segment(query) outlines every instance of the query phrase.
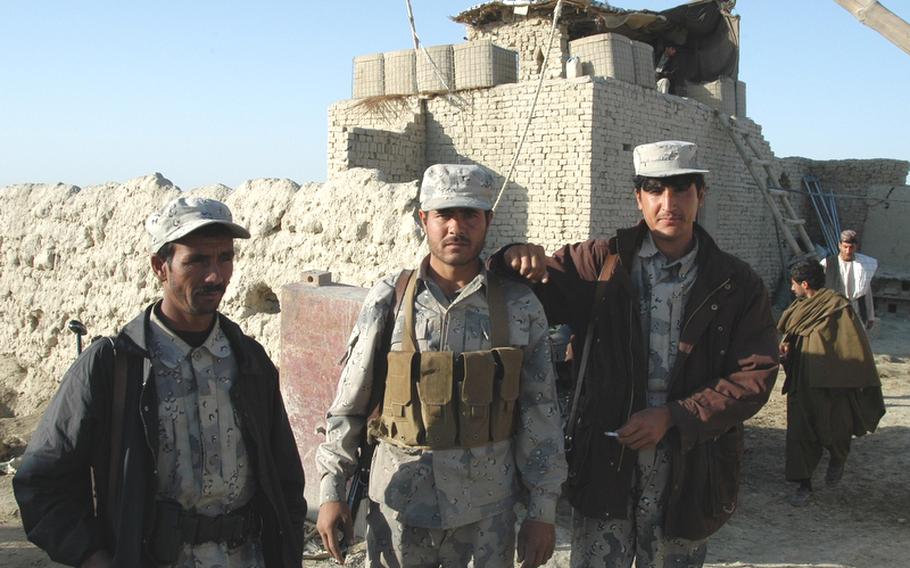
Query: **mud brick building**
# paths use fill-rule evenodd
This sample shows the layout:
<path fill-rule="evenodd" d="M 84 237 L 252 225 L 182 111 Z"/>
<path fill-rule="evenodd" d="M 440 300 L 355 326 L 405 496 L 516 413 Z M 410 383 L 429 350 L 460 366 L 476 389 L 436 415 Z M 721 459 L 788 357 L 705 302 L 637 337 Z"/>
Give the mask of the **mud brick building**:
<path fill-rule="evenodd" d="M 746 117 L 746 85 L 738 80 L 739 20 L 722 1 L 696 2 L 662 12 L 620 10 L 592 1 L 566 1 L 551 45 L 550 41 L 555 1 L 516 3 L 494 1 L 479 5 L 453 17 L 466 25 L 467 44 L 428 48 L 432 58 L 441 62 L 435 75 L 447 78 L 448 92 L 439 92 L 437 79 L 431 93 L 422 89 L 419 77 L 429 72 L 427 55 L 419 51 L 405 64 L 414 66 L 412 92 L 402 95 L 400 79 L 391 94 L 340 101 L 329 109 L 328 175 L 356 167 L 378 168 L 389 182 L 419 179 L 427 165 L 442 162 L 480 163 L 494 172 L 501 182 L 507 174 L 522 135 L 542 74 L 543 83 L 528 135 L 496 213 L 496 221 L 488 243 L 491 248 L 513 241 L 534 241 L 551 250 L 564 243 L 609 233 L 639 218 L 632 193 L 632 149 L 639 144 L 662 139 L 692 140 L 700 145 L 709 187 L 701 221 L 723 247 L 752 264 L 772 289 L 788 257 L 763 196 L 716 113 L 730 115 L 761 149 L 757 159 L 771 161 L 775 185 L 789 180 L 797 190 L 804 175 L 812 173 L 837 190 L 855 192 L 876 184 L 904 185 L 909 164 L 895 160 L 852 160 L 848 163 L 776 158 L 758 123 Z M 401 51 L 385 57 L 367 56 L 374 72 L 358 74 L 356 60 L 354 92 L 385 93 L 378 78 L 401 77 Z M 490 45 L 513 52 L 515 73 L 492 73 L 503 57 L 463 69 L 458 54 Z M 655 91 L 654 67 L 668 45 L 678 46 L 680 59 L 674 95 Z M 868 204 L 859 199 L 843 206 L 843 223 L 862 229 Z M 814 237 L 818 237 L 811 210 L 799 196 L 792 201 Z M 368 75 L 372 84 L 366 89 L 357 79 Z M 376 61 L 386 61 L 384 74 L 375 70 Z M 482 71 L 486 80 L 472 80 Z"/>

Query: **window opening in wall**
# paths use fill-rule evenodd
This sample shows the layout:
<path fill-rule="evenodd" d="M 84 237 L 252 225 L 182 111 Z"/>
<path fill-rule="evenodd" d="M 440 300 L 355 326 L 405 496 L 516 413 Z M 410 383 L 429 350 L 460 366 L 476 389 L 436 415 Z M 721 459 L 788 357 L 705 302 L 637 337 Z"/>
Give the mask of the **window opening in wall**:
<path fill-rule="evenodd" d="M 902 291 L 910 291 L 910 281 L 902 281 L 901 283 L 901 287 Z"/>
<path fill-rule="evenodd" d="M 623 151 L 631 151 L 632 149 L 632 145 L 627 143 L 623 143 L 622 146 Z"/>
<path fill-rule="evenodd" d="M 887 309 L 888 313 L 889 313 L 893 314 L 897 312 L 897 308 L 896 304 L 892 303 L 889 303 Z"/>
<path fill-rule="evenodd" d="M 537 74 L 540 74 L 542 72 L 544 61 L 544 55 L 541 49 L 538 47 L 536 51 L 535 58 L 536 66 L 537 70 Z"/>

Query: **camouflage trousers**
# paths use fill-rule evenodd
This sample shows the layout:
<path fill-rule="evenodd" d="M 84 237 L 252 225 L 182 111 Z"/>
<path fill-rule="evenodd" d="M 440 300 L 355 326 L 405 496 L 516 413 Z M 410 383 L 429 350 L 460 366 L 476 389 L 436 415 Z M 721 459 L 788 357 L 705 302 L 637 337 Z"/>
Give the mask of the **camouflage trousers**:
<path fill-rule="evenodd" d="M 662 443 L 655 450 L 638 452 L 638 463 L 631 490 L 634 498 L 630 503 L 628 519 L 597 519 L 584 517 L 576 511 L 574 515 L 571 560 L 571 568 L 631 568 L 634 558 L 636 568 L 691 567 L 699 568 L 703 565 L 707 551 L 706 540 L 693 541 L 667 537 L 663 534 L 662 523 L 666 493 L 669 486 L 671 471 L 670 454 Z"/>
<path fill-rule="evenodd" d="M 476 568 L 512 568 L 514 564 L 516 515 L 511 509 L 470 524 L 450 529 L 431 529 L 407 526 L 396 520 L 396 512 L 382 504 L 371 502 L 367 520 L 367 552 L 368 566 L 390 568 L 421 567 L 465 567 L 470 565 Z"/>

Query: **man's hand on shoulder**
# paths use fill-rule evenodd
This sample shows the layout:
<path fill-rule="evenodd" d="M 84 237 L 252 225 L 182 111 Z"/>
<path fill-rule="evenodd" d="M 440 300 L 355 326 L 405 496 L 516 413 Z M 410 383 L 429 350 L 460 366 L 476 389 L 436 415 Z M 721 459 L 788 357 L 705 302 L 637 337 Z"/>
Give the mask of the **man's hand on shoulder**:
<path fill-rule="evenodd" d="M 80 568 L 109 568 L 112 564 L 112 560 L 109 553 L 105 550 L 96 550 L 80 564 Z"/>
<path fill-rule="evenodd" d="M 346 503 L 338 501 L 327 501 L 320 506 L 316 526 L 325 547 L 330 554 L 338 563 L 343 564 L 345 556 L 344 551 L 336 536 L 336 530 L 340 524 L 343 528 L 345 544 L 349 544 L 353 538 L 353 522 L 350 509 Z"/>
<path fill-rule="evenodd" d="M 669 408 L 662 406 L 644 409 L 631 415 L 627 423 L 617 430 L 619 443 L 636 450 L 655 447 L 663 438 L 672 425 L 672 418 Z"/>
<path fill-rule="evenodd" d="M 517 551 L 520 568 L 535 568 L 547 562 L 553 554 L 555 547 L 555 528 L 553 524 L 535 520 L 527 519 L 522 523 L 517 540 Z"/>
<path fill-rule="evenodd" d="M 503 258 L 506 265 L 511 268 L 517 273 L 528 280 L 533 283 L 541 282 L 545 284 L 548 280 L 548 273 L 546 265 L 547 257 L 543 247 L 532 243 L 520 244 L 510 246 L 505 250 Z"/>

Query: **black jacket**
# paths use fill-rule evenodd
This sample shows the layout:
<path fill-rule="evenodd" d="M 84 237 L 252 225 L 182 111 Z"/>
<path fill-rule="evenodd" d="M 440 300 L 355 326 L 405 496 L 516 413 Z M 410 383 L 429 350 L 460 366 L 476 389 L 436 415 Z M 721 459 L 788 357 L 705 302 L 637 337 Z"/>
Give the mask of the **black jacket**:
<path fill-rule="evenodd" d="M 695 540 L 705 538 L 722 526 L 736 508 L 743 444 L 743 421 L 754 415 L 769 398 L 778 370 L 778 340 L 764 284 L 746 263 L 720 250 L 707 233 L 696 225 L 700 248 L 696 260 L 698 275 L 687 300 L 676 360 L 671 372 L 668 399 L 674 427 L 667 433 L 673 464 L 663 529 L 668 536 Z M 639 250 L 648 227 L 642 222 L 638 226 L 619 230 L 611 240 L 596 239 L 560 248 L 548 262 L 549 282 L 534 288 L 545 308 L 550 323 L 568 323 L 574 331 L 573 349 L 577 359 L 581 356 L 589 320 L 596 315 L 591 354 L 571 450 L 567 452 L 570 471 L 567 484 L 572 504 L 585 516 L 599 518 L 627 518 L 637 454 L 602 433 L 622 427 L 631 414 L 646 407 L 647 363 L 638 312 L 639 299 L 629 277 L 635 253 Z M 601 305 L 593 306 L 597 277 L 612 257 L 615 262 Z M 491 268 L 507 271 L 500 252 L 489 260 Z"/>
<path fill-rule="evenodd" d="M 102 339 L 89 346 L 69 369 L 32 438 L 12 483 L 27 537 L 57 562 L 77 566 L 95 550 L 107 549 L 113 557 L 115 566 L 132 567 L 153 565 L 145 544 L 153 526 L 157 446 L 157 399 L 146 342 L 152 305 L 117 334 L 114 343 Z M 239 368 L 238 379 L 230 390 L 258 485 L 255 504 L 262 517 L 261 539 L 267 567 L 301 566 L 305 506 L 303 470 L 279 390 L 278 373 L 261 345 L 243 334 L 238 325 L 219 314 L 220 324 L 236 356 Z M 115 490 L 109 481 L 112 390 L 115 349 L 128 354 L 126 399 L 122 432 L 121 484 Z"/>

